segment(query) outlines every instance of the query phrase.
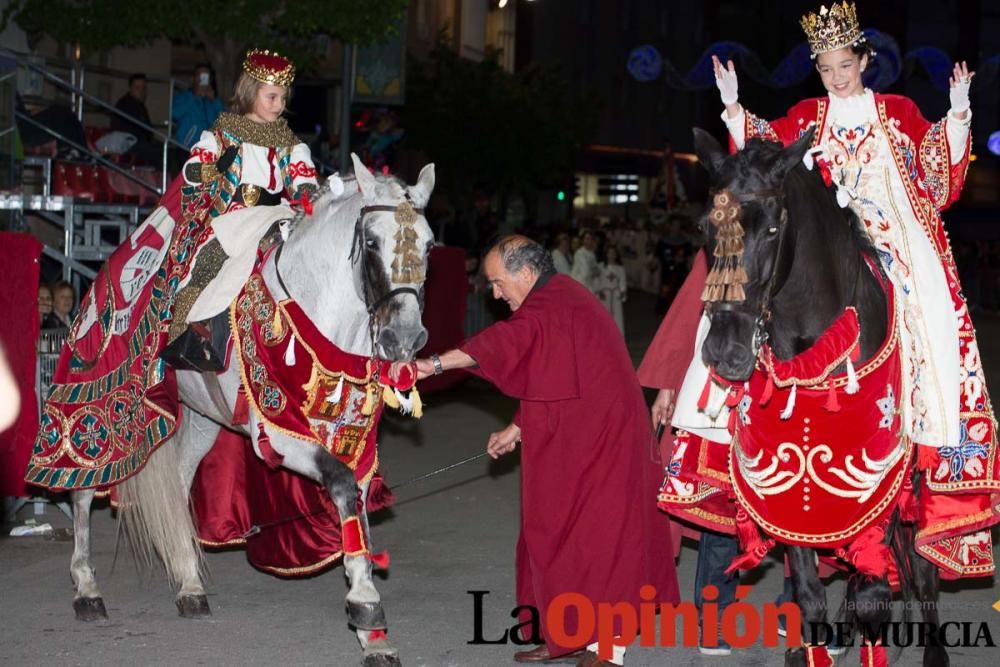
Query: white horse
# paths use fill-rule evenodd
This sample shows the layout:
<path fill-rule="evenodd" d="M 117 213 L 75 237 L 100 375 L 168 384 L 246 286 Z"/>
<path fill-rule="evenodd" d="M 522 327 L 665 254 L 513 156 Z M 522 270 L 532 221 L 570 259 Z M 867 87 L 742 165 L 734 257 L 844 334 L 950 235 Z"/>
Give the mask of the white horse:
<path fill-rule="evenodd" d="M 418 283 L 393 283 L 394 237 L 399 228 L 391 211 L 407 200 L 419 213 L 430 197 L 435 181 L 433 164 L 423 167 L 415 186 L 408 186 L 391 177 L 373 176 L 354 156 L 357 192 L 337 201 L 327 193 L 318 199 L 313 215 L 298 223 L 278 253 L 272 254 L 263 269 L 264 282 L 273 295 L 294 298 L 319 331 L 338 348 L 357 355 L 376 355 L 385 360 L 411 360 L 426 341 L 427 333 L 422 324 L 423 278 L 433 235 L 422 213 L 412 227 L 417 233 L 416 247 L 423 264 Z M 189 492 L 198 465 L 213 445 L 223 424 L 250 437 L 259 456 L 257 421 L 252 409 L 248 425 L 233 428 L 231 421 L 241 380 L 235 359 L 218 375 L 181 371 L 177 373 L 180 400 L 185 406 L 175 434 L 152 454 L 142 471 L 120 485 L 127 510 L 141 523 L 129 528 L 130 536 L 151 554 L 150 546 L 161 556 L 172 584 L 180 587 L 175 600 L 181 616 L 197 617 L 211 614 L 201 578 L 202 555 L 189 511 Z M 363 648 L 365 665 L 399 665 L 397 651 L 385 637 L 385 618 L 372 577 L 372 564 L 366 555 L 343 557 L 350 588 L 346 596 L 349 619 Z M 357 515 L 356 506 L 359 490 L 352 470 L 322 448 L 273 431 L 269 445 L 283 458 L 282 465 L 324 486 L 344 521 Z M 89 557 L 90 513 L 93 489 L 73 492 L 75 544 L 70 570 L 77 589 L 73 607 L 81 621 L 107 617 Z M 361 487 L 362 509 L 360 520 L 369 546 L 366 506 L 368 483 Z"/>

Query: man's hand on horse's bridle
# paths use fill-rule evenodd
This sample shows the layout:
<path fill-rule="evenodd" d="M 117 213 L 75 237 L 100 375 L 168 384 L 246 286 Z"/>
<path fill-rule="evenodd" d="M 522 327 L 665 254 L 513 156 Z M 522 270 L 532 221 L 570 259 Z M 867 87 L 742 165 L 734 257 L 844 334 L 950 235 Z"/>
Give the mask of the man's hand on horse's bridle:
<path fill-rule="evenodd" d="M 390 366 L 389 377 L 394 381 L 398 380 L 402 368 L 411 365 L 415 366 L 416 370 L 416 379 L 421 380 L 435 374 L 435 368 L 433 362 L 428 359 L 418 359 L 412 362 L 405 362 L 399 361 L 395 362 Z"/>

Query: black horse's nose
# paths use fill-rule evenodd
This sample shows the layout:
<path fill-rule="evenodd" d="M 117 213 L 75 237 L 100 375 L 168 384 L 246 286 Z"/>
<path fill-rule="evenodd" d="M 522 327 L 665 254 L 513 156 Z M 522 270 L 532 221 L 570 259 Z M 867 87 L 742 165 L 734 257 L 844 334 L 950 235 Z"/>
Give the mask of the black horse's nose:
<path fill-rule="evenodd" d="M 755 365 L 755 356 L 751 344 L 749 332 L 740 319 L 717 317 L 712 321 L 712 327 L 704 341 L 702 348 L 702 360 L 724 379 L 736 382 L 748 379 Z"/>
<path fill-rule="evenodd" d="M 423 326 L 403 328 L 388 326 L 380 330 L 377 342 L 386 359 L 401 361 L 410 361 L 421 348 L 426 344 L 428 336 L 427 331 Z"/>

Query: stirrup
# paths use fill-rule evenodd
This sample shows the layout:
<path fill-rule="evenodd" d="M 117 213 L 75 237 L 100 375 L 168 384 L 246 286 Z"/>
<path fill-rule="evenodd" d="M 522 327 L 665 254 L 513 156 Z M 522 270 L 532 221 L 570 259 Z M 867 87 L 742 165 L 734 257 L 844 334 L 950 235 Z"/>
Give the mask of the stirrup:
<path fill-rule="evenodd" d="M 205 373 L 218 373 L 225 370 L 225 363 L 219 356 L 212 345 L 211 331 L 201 323 L 189 325 L 185 331 L 160 352 L 160 358 L 176 369 L 194 371 Z"/>

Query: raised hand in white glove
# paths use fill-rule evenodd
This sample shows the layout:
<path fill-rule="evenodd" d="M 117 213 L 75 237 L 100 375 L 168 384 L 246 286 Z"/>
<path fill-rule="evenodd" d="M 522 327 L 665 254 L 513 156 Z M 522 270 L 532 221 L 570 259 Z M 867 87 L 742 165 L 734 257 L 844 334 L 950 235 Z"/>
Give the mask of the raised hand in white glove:
<path fill-rule="evenodd" d="M 970 103 L 969 92 L 971 84 L 971 80 L 975 73 L 969 71 L 967 64 L 964 60 L 963 62 L 954 64 L 952 76 L 949 79 L 950 90 L 949 94 L 951 111 L 962 115 L 970 109 Z"/>
<path fill-rule="evenodd" d="M 713 55 L 712 58 L 716 84 L 720 92 L 721 100 L 727 107 L 737 103 L 738 99 L 738 80 L 732 60 L 727 61 L 726 67 L 721 62 L 717 56 Z"/>

